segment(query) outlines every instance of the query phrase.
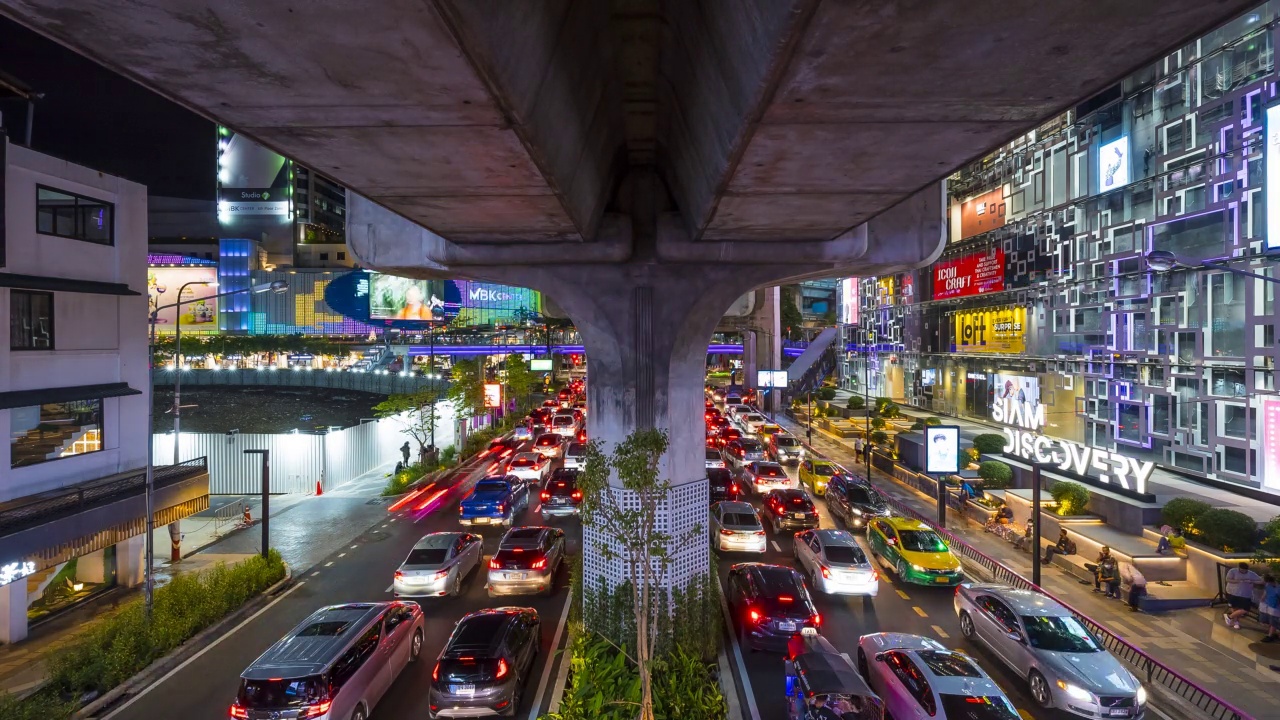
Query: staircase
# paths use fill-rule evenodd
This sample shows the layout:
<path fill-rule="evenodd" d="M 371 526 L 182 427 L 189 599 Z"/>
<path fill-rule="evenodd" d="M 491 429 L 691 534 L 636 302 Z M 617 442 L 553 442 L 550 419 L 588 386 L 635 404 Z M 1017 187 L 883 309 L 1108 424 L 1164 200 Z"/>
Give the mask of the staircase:
<path fill-rule="evenodd" d="M 789 392 L 793 398 L 807 392 L 814 391 L 821 387 L 823 379 L 835 369 L 837 359 L 834 350 L 835 341 L 838 336 L 838 328 L 830 327 L 823 330 L 806 348 L 787 370 Z"/>
<path fill-rule="evenodd" d="M 66 564 L 65 562 L 60 564 L 46 568 L 26 578 L 27 588 L 27 601 L 28 605 L 41 598 L 48 585 Z"/>

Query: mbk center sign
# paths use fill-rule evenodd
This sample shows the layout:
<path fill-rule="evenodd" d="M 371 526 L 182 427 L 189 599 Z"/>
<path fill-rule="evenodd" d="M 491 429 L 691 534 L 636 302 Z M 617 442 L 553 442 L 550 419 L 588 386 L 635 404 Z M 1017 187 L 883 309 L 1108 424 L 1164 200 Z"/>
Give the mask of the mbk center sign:
<path fill-rule="evenodd" d="M 1090 447 L 1072 441 L 1045 436 L 1042 431 L 1046 423 L 1044 406 L 1037 401 L 1019 401 L 1013 398 L 996 400 L 992 408 L 992 416 L 995 421 L 1005 425 L 1003 431 L 1008 441 L 1007 450 L 1016 456 L 1039 463 L 1056 465 L 1059 470 L 1070 471 L 1085 477 L 1096 475 L 1098 481 L 1141 494 L 1146 494 L 1147 482 L 1154 469 L 1154 462 L 1139 461 L 1114 451 Z"/>

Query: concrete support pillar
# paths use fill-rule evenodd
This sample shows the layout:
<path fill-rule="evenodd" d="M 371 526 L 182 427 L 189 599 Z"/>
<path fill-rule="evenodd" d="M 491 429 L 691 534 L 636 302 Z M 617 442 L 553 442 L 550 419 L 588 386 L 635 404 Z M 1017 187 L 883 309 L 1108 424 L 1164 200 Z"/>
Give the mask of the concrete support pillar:
<path fill-rule="evenodd" d="M 83 582 L 102 583 L 107 580 L 107 571 L 105 559 L 106 549 L 81 555 L 77 560 L 76 571 L 76 579 Z"/>
<path fill-rule="evenodd" d="M 21 579 L 0 587 L 0 643 L 10 644 L 22 641 L 27 637 L 28 632 L 27 609 L 27 583 L 25 579 Z"/>
<path fill-rule="evenodd" d="M 181 542 L 182 538 L 181 527 L 181 521 L 179 520 L 168 525 L 170 545 L 170 558 L 171 562 L 179 562 L 182 558 L 182 551 Z M 322 443 L 326 436 L 321 436 Z"/>
<path fill-rule="evenodd" d="M 122 587 L 135 587 L 140 585 L 144 582 L 145 574 L 145 533 L 129 538 L 116 544 L 117 582 Z"/>

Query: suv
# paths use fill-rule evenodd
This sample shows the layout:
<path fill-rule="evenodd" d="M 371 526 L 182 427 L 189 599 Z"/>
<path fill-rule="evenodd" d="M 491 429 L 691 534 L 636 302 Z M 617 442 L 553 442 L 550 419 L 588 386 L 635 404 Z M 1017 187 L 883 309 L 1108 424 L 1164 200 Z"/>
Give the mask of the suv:
<path fill-rule="evenodd" d="M 543 526 L 524 526 L 509 529 L 501 539 L 497 550 L 489 562 L 486 588 L 490 597 L 505 594 L 521 594 L 536 593 L 549 596 L 554 592 L 556 574 L 564 559 L 566 545 L 564 532 L 556 528 Z"/>
<path fill-rule="evenodd" d="M 824 497 L 828 509 L 832 516 L 841 520 L 847 529 L 854 530 L 866 530 L 868 523 L 874 518 L 884 518 L 890 516 L 890 510 L 877 491 L 871 486 L 849 476 L 841 474 L 832 477 Z"/>
<path fill-rule="evenodd" d="M 798 489 L 771 490 L 763 498 L 764 514 L 768 519 L 770 527 L 775 535 L 784 530 L 803 530 L 819 527 L 819 517 L 815 504 L 804 491 Z"/>
<path fill-rule="evenodd" d="M 739 499 L 740 494 L 740 487 L 726 468 L 708 468 L 707 474 L 709 489 L 710 502 L 715 503 L 721 501 L 735 501 Z"/>
<path fill-rule="evenodd" d="M 455 626 L 432 672 L 428 696 L 428 717 L 434 720 L 443 717 L 497 715 L 514 715 L 520 704 L 527 679 L 532 672 L 541 643 L 541 627 L 537 611 L 532 608 L 506 607 L 476 611 L 464 616 Z"/>
<path fill-rule="evenodd" d="M 737 474 L 741 474 L 747 464 L 757 461 L 766 461 L 766 456 L 763 447 L 758 441 L 752 439 L 739 437 L 728 442 L 724 447 L 723 455 L 729 468 Z"/>
<path fill-rule="evenodd" d="M 783 433 L 777 433 L 769 436 L 766 447 L 770 459 L 781 464 L 798 464 L 804 460 L 806 452 L 802 443 L 792 435 Z"/>
<path fill-rule="evenodd" d="M 229 717 L 239 720 L 284 716 L 322 720 L 345 720 L 359 713 L 367 718 L 395 677 L 420 656 L 425 634 L 423 613 L 417 603 L 396 601 L 337 605 L 319 609 L 270 647 L 243 672 L 236 698 L 229 710 Z"/>
<path fill-rule="evenodd" d="M 791 638 L 806 627 L 820 629 L 821 617 L 815 607 L 801 575 L 795 569 L 785 566 L 760 563 L 741 563 L 731 566 L 726 591 L 726 600 L 742 646 L 751 648 L 785 651 Z"/>
<path fill-rule="evenodd" d="M 775 463 L 755 461 L 748 464 L 744 467 L 740 475 L 745 486 L 754 494 L 760 496 L 771 490 L 779 489 L 784 490 L 799 487 L 798 483 L 789 477 L 783 467 Z"/>
<path fill-rule="evenodd" d="M 544 521 L 551 517 L 571 516 L 580 514 L 580 506 L 582 499 L 582 492 L 577 487 L 578 470 L 563 468 L 555 471 L 547 482 L 540 494 L 540 513 Z"/>

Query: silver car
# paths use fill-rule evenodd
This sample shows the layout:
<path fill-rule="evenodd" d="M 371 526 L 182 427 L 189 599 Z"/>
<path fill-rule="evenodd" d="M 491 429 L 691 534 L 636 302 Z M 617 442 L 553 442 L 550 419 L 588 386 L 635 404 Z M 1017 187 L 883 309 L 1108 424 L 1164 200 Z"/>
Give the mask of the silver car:
<path fill-rule="evenodd" d="M 884 704 L 884 717 L 917 718 L 932 717 L 957 720 L 980 717 L 984 720 L 1020 720 L 1020 715 L 1001 689 L 980 667 L 964 654 L 949 650 L 932 638 L 900 633 L 875 633 L 859 638 L 857 657 L 858 669 Z"/>
<path fill-rule="evenodd" d="M 750 503 L 738 501 L 722 501 L 716 503 L 711 507 L 709 515 L 712 547 L 719 551 L 728 551 L 765 553 L 767 541 L 765 532 L 755 508 Z"/>
<path fill-rule="evenodd" d="M 513 594 L 533 594 L 552 595 L 555 589 L 555 577 L 564 560 L 566 543 L 564 532 L 556 528 L 543 526 L 525 526 L 510 528 L 500 540 L 498 550 L 489 561 L 486 589 L 490 597 Z"/>
<path fill-rule="evenodd" d="M 800 489 L 799 481 L 789 477 L 784 468 L 779 463 L 756 461 L 747 464 L 743 467 L 741 478 L 744 484 L 757 496 L 763 496 L 771 490 L 779 490 Z"/>
<path fill-rule="evenodd" d="M 1082 717 L 1143 718 L 1148 695 L 1137 678 L 1098 641 L 1065 607 L 1041 593 L 991 584 L 964 584 L 959 585 L 953 601 L 962 633 L 968 640 L 979 640 L 1015 672 L 1026 678 L 1033 699 L 1043 708 L 1057 708 Z"/>
<path fill-rule="evenodd" d="M 563 465 L 563 469 L 574 470 L 581 470 L 585 469 L 586 459 L 586 451 L 587 447 L 585 443 L 577 442 L 573 442 L 568 445 L 564 452 Z"/>
<path fill-rule="evenodd" d="M 878 594 L 879 575 L 852 534 L 846 531 L 826 529 L 815 529 L 796 533 L 793 544 L 793 551 L 799 567 L 809 576 L 811 586 L 814 590 L 828 594 L 844 594 L 874 597 Z"/>
<path fill-rule="evenodd" d="M 705 450 L 705 469 L 722 469 L 726 467 L 724 459 L 719 451 L 714 449 L 709 448 Z"/>
<path fill-rule="evenodd" d="M 392 586 L 394 597 L 412 597 L 460 595 L 463 580 L 481 563 L 483 555 L 483 544 L 481 536 L 460 532 L 437 532 L 425 536 L 416 543 L 406 559 L 395 572 Z"/>

